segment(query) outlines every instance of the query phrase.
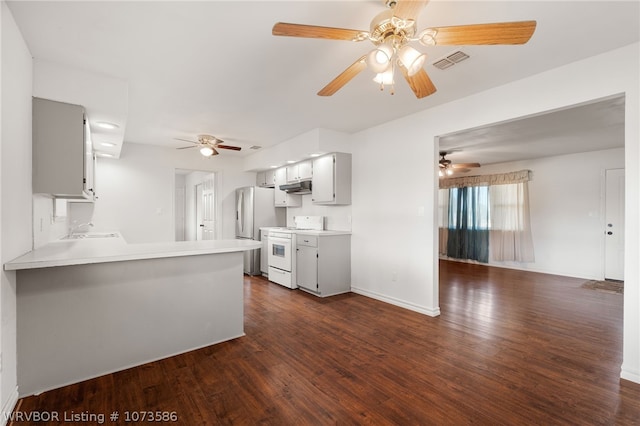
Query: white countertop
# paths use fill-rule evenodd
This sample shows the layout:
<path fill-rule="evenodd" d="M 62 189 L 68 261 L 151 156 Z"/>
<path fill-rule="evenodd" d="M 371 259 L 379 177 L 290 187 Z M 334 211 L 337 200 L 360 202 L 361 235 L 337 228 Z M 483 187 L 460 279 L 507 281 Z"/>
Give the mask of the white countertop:
<path fill-rule="evenodd" d="M 293 230 L 294 234 L 307 235 L 325 236 L 344 235 L 351 235 L 351 232 L 347 231 L 325 230 Z"/>
<path fill-rule="evenodd" d="M 280 227 L 264 227 L 260 230 L 270 231 L 270 230 L 286 232 L 297 234 L 314 235 L 321 236 L 344 235 L 351 235 L 351 231 L 326 230 L 297 229 L 296 228 Z"/>
<path fill-rule="evenodd" d="M 4 270 L 16 270 L 112 262 L 160 258 L 225 253 L 251 250 L 260 248 L 262 244 L 258 241 L 248 240 L 225 240 L 193 241 L 135 244 L 128 244 L 117 238 L 100 238 L 88 240 L 69 240 L 52 242 L 4 264 Z"/>

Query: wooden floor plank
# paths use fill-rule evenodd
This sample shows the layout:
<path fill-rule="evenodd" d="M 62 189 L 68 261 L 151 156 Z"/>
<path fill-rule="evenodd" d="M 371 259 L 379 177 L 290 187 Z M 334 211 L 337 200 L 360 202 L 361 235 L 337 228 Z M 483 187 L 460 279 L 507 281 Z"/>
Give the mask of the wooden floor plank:
<path fill-rule="evenodd" d="M 302 292 L 290 290 L 261 278 L 245 277 L 245 337 L 26 398 L 20 399 L 21 412 L 42 411 L 106 413 L 128 410 L 176 411 L 180 424 L 271 425 L 295 424 L 448 425 L 542 424 L 621 425 L 640 424 L 640 385 L 619 379 L 622 356 L 622 296 L 580 288 L 584 280 L 453 262 L 440 262 L 440 317 L 433 318 L 352 293 L 323 299 Z"/>

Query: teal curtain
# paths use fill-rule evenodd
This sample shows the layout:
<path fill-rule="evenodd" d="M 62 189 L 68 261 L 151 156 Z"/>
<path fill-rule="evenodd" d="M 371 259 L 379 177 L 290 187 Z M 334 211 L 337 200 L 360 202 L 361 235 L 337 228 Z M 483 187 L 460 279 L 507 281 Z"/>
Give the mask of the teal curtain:
<path fill-rule="evenodd" d="M 449 206 L 447 256 L 454 258 L 475 260 L 488 264 L 489 250 L 489 195 L 488 186 L 477 186 L 475 187 L 451 188 L 449 192 Z"/>

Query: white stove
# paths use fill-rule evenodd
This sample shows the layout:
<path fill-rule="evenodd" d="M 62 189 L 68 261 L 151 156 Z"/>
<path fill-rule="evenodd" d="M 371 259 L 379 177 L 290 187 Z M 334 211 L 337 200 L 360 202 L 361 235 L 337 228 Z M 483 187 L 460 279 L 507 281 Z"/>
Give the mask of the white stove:
<path fill-rule="evenodd" d="M 324 230 L 324 216 L 294 216 L 295 227 L 273 228 L 269 229 L 268 234 L 268 280 L 292 289 L 297 288 L 295 276 L 295 239 L 293 236 L 297 230 Z"/>

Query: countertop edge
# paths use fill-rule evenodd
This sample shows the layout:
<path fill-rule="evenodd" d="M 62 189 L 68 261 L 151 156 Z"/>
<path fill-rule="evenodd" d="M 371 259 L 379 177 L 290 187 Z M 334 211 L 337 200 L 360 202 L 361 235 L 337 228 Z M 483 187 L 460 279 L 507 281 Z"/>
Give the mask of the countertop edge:
<path fill-rule="evenodd" d="M 49 258 L 44 257 L 40 259 L 37 258 L 38 249 L 28 253 L 4 264 L 4 270 L 8 271 L 17 270 L 35 269 L 51 267 L 69 266 L 127 261 L 177 257 L 240 252 L 257 249 L 261 247 L 260 241 L 247 241 L 240 245 L 216 247 L 206 246 L 203 247 L 177 248 L 169 250 L 170 246 L 160 244 L 157 246 L 160 250 L 153 251 L 154 244 L 143 244 L 138 247 L 134 244 L 128 246 L 127 253 L 117 254 L 110 254 L 89 256 Z"/>

